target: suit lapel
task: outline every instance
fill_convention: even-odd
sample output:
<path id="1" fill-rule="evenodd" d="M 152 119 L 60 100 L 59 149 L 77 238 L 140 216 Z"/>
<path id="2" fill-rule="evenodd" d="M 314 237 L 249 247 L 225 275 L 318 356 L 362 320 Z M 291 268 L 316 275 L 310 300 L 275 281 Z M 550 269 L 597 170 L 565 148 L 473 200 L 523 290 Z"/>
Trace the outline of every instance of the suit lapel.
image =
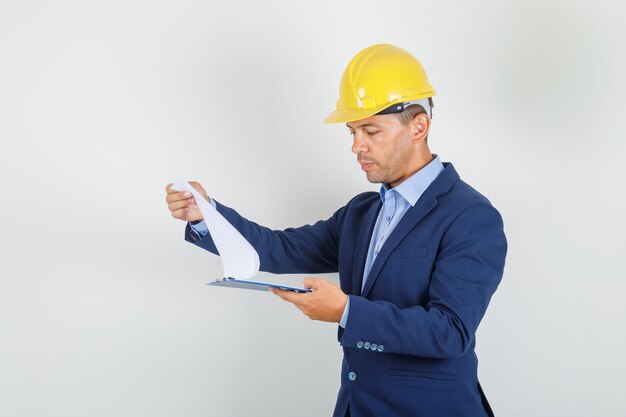
<path id="1" fill-rule="evenodd" d="M 404 238 L 437 204 L 436 199 L 432 198 L 427 200 L 420 198 L 415 206 L 411 207 L 405 214 L 384 243 L 378 255 L 374 261 L 361 296 L 367 297 L 374 283 L 378 277 L 384 264 L 391 253 Z"/>
<path id="2" fill-rule="evenodd" d="M 367 297 L 376 280 L 379 276 L 382 268 L 387 259 L 392 252 L 406 236 L 425 216 L 437 206 L 437 197 L 448 192 L 452 185 L 458 181 L 459 177 L 451 163 L 444 163 L 444 170 L 426 190 L 413 207 L 410 207 L 383 245 L 373 264 L 362 292 L 361 296 Z M 363 268 L 360 268 L 359 289 L 362 281 Z M 364 250 L 366 256 L 368 245 Z M 369 235 L 371 239 L 371 230 Z M 367 242 L 369 246 L 369 238 Z"/>
<path id="3" fill-rule="evenodd" d="M 363 275 L 367 253 L 376 220 L 379 212 L 382 206 L 382 203 L 379 197 L 375 202 L 368 210 L 363 218 L 362 226 L 359 233 L 353 259 L 353 277 L 355 278 L 352 283 L 352 294 L 359 295 L 361 291 Z"/>

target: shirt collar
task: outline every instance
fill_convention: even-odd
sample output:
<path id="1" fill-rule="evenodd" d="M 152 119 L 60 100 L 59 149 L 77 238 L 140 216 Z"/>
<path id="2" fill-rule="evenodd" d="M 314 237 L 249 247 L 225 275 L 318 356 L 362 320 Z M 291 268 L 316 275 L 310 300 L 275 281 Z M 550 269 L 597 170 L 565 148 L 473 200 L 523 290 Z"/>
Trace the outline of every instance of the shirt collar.
<path id="1" fill-rule="evenodd" d="M 444 167 L 438 155 L 434 154 L 432 161 L 397 186 L 392 189 L 387 183 L 381 184 L 380 193 L 383 204 L 385 200 L 385 194 L 389 191 L 395 191 L 405 199 L 412 206 L 414 206 L 419 198 L 444 168 Z"/>

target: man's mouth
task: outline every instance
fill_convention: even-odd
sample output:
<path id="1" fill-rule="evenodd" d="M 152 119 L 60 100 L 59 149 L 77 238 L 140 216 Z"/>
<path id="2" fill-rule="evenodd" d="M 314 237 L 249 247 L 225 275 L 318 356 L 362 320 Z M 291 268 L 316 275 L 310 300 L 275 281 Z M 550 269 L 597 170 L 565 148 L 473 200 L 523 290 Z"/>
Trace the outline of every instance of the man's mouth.
<path id="1" fill-rule="evenodd" d="M 361 169 L 364 171 L 366 171 L 373 166 L 376 162 L 365 159 L 363 157 L 360 153 L 357 157 L 357 162 L 361 165 Z"/>

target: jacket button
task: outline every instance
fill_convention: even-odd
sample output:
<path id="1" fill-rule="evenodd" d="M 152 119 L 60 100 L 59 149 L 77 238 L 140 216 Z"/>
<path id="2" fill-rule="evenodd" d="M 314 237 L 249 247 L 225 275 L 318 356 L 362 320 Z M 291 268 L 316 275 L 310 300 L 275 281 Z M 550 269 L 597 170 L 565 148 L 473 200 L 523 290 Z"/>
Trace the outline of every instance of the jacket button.
<path id="1" fill-rule="evenodd" d="M 369 343 L 371 342 L 365 342 L 363 347 L 366 349 L 370 349 L 371 344 Z"/>
<path id="2" fill-rule="evenodd" d="M 356 347 L 360 349 L 361 348 L 363 348 L 364 343 L 362 342 L 364 341 L 359 341 L 356 343 Z"/>
<path id="3" fill-rule="evenodd" d="M 371 349 L 372 351 L 376 351 L 378 345 L 374 343 L 372 344 L 371 345 Z"/>
<path id="4" fill-rule="evenodd" d="M 377 347 L 378 352 L 383 352 L 384 350 L 384 345 L 378 345 L 378 349 Z"/>
<path id="5" fill-rule="evenodd" d="M 348 379 L 352 382 L 356 381 L 357 377 L 357 374 L 354 372 L 350 372 L 348 375 Z"/>

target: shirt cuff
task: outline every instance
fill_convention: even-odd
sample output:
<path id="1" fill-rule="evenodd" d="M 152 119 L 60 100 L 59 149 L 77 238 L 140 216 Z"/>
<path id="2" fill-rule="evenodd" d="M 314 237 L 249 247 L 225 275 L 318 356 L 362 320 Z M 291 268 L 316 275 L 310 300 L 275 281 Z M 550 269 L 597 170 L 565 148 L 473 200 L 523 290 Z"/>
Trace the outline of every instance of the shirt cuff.
<path id="1" fill-rule="evenodd" d="M 208 228 L 205 221 L 201 220 L 200 222 L 194 223 L 196 222 L 191 222 L 189 223 L 192 230 L 196 232 L 200 237 L 204 237 L 208 232 Z M 215 203 L 214 199 L 210 198 L 210 203 L 213 207 L 213 208 L 217 209 L 216 203 Z"/>
<path id="2" fill-rule="evenodd" d="M 343 314 L 339 323 L 339 327 L 340 325 L 344 329 L 346 325 L 349 312 L 350 297 L 349 299 L 349 296 L 343 313 Z"/>

